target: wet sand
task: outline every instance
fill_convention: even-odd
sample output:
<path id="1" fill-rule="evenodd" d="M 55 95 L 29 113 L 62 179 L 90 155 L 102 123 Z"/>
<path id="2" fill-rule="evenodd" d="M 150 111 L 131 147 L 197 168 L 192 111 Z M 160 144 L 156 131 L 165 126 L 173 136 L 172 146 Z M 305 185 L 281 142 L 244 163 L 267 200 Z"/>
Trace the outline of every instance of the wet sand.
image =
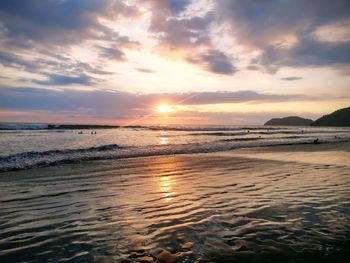
<path id="1" fill-rule="evenodd" d="M 282 146 L 238 150 L 227 152 L 85 162 L 38 168 L 0 174 L 0 262 L 223 262 L 342 262 L 349 256 L 350 218 L 350 143 L 312 145 Z"/>
<path id="2" fill-rule="evenodd" d="M 234 151 L 224 152 L 230 156 L 241 156 L 247 158 L 256 158 L 266 160 L 275 160 L 285 162 L 285 161 L 290 162 L 292 161 L 297 162 L 301 162 L 317 164 L 343 165 L 350 166 L 350 142 L 343 142 L 341 143 L 335 143 L 311 144 L 289 145 L 280 146 L 262 147 L 251 148 L 243 149 L 239 149 Z"/>

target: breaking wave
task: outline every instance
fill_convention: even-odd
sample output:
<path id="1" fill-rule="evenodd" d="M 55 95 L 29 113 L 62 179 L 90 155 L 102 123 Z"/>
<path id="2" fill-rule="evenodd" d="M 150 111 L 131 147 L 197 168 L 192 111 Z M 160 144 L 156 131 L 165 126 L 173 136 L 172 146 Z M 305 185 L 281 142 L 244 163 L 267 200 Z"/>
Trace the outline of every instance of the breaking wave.
<path id="1" fill-rule="evenodd" d="M 155 156 L 180 154 L 203 153 L 225 151 L 239 148 L 269 146 L 299 144 L 306 144 L 313 143 L 313 139 L 306 137 L 289 137 L 288 140 L 280 138 L 269 139 L 256 137 L 244 138 L 218 140 L 212 142 L 169 145 L 162 145 L 132 146 L 124 147 L 114 144 L 104 145 L 96 147 L 44 151 L 42 152 L 34 151 L 26 152 L 0 157 L 0 172 L 32 168 L 38 166 L 45 166 L 64 163 L 78 162 L 90 160 L 116 159 Z M 327 138 L 322 138 L 321 143 L 326 143 L 347 141 L 350 139 L 344 139 L 329 137 Z"/>

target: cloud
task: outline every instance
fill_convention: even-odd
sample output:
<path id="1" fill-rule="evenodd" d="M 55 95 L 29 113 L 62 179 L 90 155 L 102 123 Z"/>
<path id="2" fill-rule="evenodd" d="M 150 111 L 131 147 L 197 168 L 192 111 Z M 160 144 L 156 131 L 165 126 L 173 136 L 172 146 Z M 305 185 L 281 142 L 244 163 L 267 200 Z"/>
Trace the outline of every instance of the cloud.
<path id="1" fill-rule="evenodd" d="M 129 6 L 122 1 L 110 0 L 76 0 L 72 1 L 50 0 L 28 0 L 24 1 L 16 0 L 10 1 L 0 1 L 0 63 L 6 67 L 16 68 L 24 73 L 28 72 L 49 77 L 47 81 L 42 81 L 40 78 L 31 82 L 43 85 L 65 85 L 74 84 L 89 85 L 93 84 L 91 74 L 97 79 L 103 80 L 106 76 L 114 73 L 104 69 L 108 66 L 97 59 L 88 64 L 81 55 L 96 49 L 100 51 L 100 56 L 108 60 L 126 60 L 123 50 L 138 47 L 139 43 L 107 26 L 105 22 L 121 18 L 134 18 L 140 14 L 137 6 Z M 90 46 L 88 52 L 82 45 Z M 23 78 L 13 76 L 17 80 L 26 80 Z M 75 53 L 74 46 L 80 50 Z"/>
<path id="2" fill-rule="evenodd" d="M 157 10 L 159 11 L 161 10 L 168 15 L 174 16 L 185 10 L 187 6 L 191 5 L 192 0 L 140 0 L 140 5 L 142 2 L 146 2 L 150 3 L 153 9 L 153 10 Z"/>
<path id="3" fill-rule="evenodd" d="M 179 101 L 185 100 L 184 104 L 196 105 L 209 104 L 233 103 L 254 102 L 258 103 L 267 102 L 277 102 L 293 100 L 301 100 L 309 98 L 303 95 L 298 94 L 286 95 L 272 94 L 268 94 L 258 93 L 254 91 L 244 90 L 245 91 L 229 92 L 211 92 L 191 93 L 179 95 L 171 94 L 170 97 L 175 97 Z M 161 94 L 160 97 L 166 96 L 166 94 Z"/>
<path id="4" fill-rule="evenodd" d="M 139 94 L 124 92 L 113 92 L 98 90 L 93 91 L 61 90 L 56 90 L 32 88 L 28 88 L 0 87 L 1 94 L 0 99 L 1 108 L 15 110 L 46 110 L 69 111 L 79 110 L 81 108 L 89 108 L 96 114 L 112 116 L 117 112 L 119 117 L 126 117 L 135 116 L 135 111 L 139 114 L 147 114 L 152 107 L 162 101 L 167 101 L 175 104 L 196 105 L 230 103 L 249 102 L 259 103 L 288 101 L 293 100 L 304 100 L 309 98 L 306 96 L 295 94 L 290 95 L 270 94 L 263 94 L 252 91 L 224 92 L 180 93 Z M 48 85 L 67 84 L 77 83 L 82 84 L 90 81 L 90 79 L 58 76 L 51 76 Z"/>
<path id="5" fill-rule="evenodd" d="M 280 78 L 281 80 L 290 81 L 295 81 L 303 79 L 303 77 L 298 77 L 292 76 L 290 77 L 286 77 Z"/>
<path id="6" fill-rule="evenodd" d="M 179 1 L 177 6 L 173 6 L 171 1 L 152 1 L 152 16 L 150 29 L 158 39 L 160 48 L 167 47 L 172 50 L 184 49 L 193 57 L 188 61 L 197 62 L 201 67 L 207 62 L 206 68 L 213 73 L 226 74 L 233 74 L 239 66 L 231 67 L 232 61 L 227 55 L 220 53 L 210 53 L 206 55 L 197 55 L 197 59 L 194 54 L 203 53 L 203 50 L 218 50 L 213 44 L 212 28 L 219 25 L 230 25 L 231 36 L 237 44 L 246 48 L 245 52 L 249 51 L 258 51 L 256 63 L 250 64 L 247 68 L 270 73 L 274 73 L 282 67 L 288 66 L 295 67 L 316 67 L 346 65 L 350 63 L 350 43 L 347 31 L 350 9 L 350 2 L 346 0 L 336 0 L 331 4 L 326 0 L 311 0 L 306 2 L 301 0 L 291 1 L 251 1 L 223 0 L 213 2 L 213 9 L 203 15 L 187 11 L 192 1 Z M 333 35 L 331 41 L 324 35 Z M 239 55 L 242 57 L 246 54 L 242 51 Z"/>
<path id="7" fill-rule="evenodd" d="M 300 43 L 293 47 L 286 49 L 274 46 L 271 45 L 265 48 L 261 58 L 260 63 L 272 72 L 272 73 L 276 71 L 281 67 L 286 66 L 299 67 L 312 66 L 317 67 L 346 65 L 350 64 L 350 42 L 343 42 L 343 41 L 334 43 L 328 42 L 321 42 L 307 36 L 300 39 Z"/>
<path id="8" fill-rule="evenodd" d="M 230 75 L 234 74 L 237 70 L 234 66 L 229 57 L 224 53 L 218 50 L 210 50 L 206 52 L 201 54 L 194 57 L 189 57 L 188 60 L 192 63 L 200 64 L 205 68 L 210 71 L 214 73 L 229 75 Z"/>
<path id="9" fill-rule="evenodd" d="M 116 48 L 108 48 L 100 46 L 99 48 L 100 52 L 100 56 L 108 59 L 117 60 L 124 60 L 125 58 L 125 53 L 120 50 Z"/>
<path id="10" fill-rule="evenodd" d="M 239 1 L 224 0 L 215 2 L 216 13 L 220 14 L 219 19 L 222 22 L 227 23 L 231 26 L 232 34 L 238 44 L 242 45 L 249 49 L 260 51 L 261 55 L 257 63 L 271 73 L 275 72 L 280 68 L 286 66 L 300 67 L 311 66 L 331 66 L 350 63 L 350 43 L 344 32 L 349 30 L 345 26 L 349 24 L 343 21 L 349 21 L 350 6 L 350 2 L 346 0 L 336 0 L 331 3 L 326 0 L 311 0 L 306 2 L 301 0 L 291 1 Z M 334 38 L 330 41 L 319 37 L 321 31 L 323 35 L 328 25 L 332 25 L 332 30 L 338 32 Z M 314 33 L 318 31 L 318 36 Z"/>
<path id="11" fill-rule="evenodd" d="M 22 56 L 0 52 L 0 64 L 4 66 L 22 70 L 40 75 L 49 79 L 47 80 L 20 78 L 16 78 L 17 81 L 29 81 L 41 85 L 64 85 L 73 84 L 90 85 L 99 80 L 97 79 L 99 78 L 91 77 L 91 73 L 93 75 L 101 76 L 100 81 L 106 75 L 110 75 L 114 73 L 100 69 L 99 67 L 88 63 L 78 61 L 74 59 L 65 56 L 55 55 L 50 59 L 38 58 L 33 58 L 30 60 Z"/>
<path id="12" fill-rule="evenodd" d="M 179 17 L 179 12 L 184 11 L 193 1 L 151 1 L 152 7 L 152 14 L 150 30 L 156 37 L 159 43 L 159 49 L 169 48 L 172 51 L 184 51 L 186 55 L 184 58 L 189 62 L 197 65 L 213 73 L 230 75 L 236 72 L 236 69 L 228 56 L 224 53 L 212 47 L 210 32 L 210 28 L 215 19 L 215 14 L 210 11 L 203 14 L 198 14 L 194 12 Z"/>
<path id="13" fill-rule="evenodd" d="M 36 72 L 38 69 L 38 64 L 34 62 L 13 54 L 2 52 L 0 50 L 0 64 L 4 66 L 9 67 L 20 69 L 22 68 L 27 71 L 30 72 Z"/>
<path id="14" fill-rule="evenodd" d="M 283 41 L 288 42 L 288 36 L 292 37 L 294 35 L 298 38 L 300 34 L 310 32 L 319 26 L 333 22 L 349 18 L 350 3 L 346 0 L 334 0 L 331 5 L 328 0 L 311 0 L 306 2 L 302 0 L 288 1 L 276 1 L 270 0 L 262 2 L 257 0 L 249 1 L 228 0 L 216 1 L 216 9 L 217 13 L 221 14 L 220 18 L 230 23 L 238 40 L 252 46 L 261 47 L 269 44 L 274 41 Z"/>
<path id="15" fill-rule="evenodd" d="M 185 10 L 192 2 L 187 0 L 174 1 L 176 0 L 168 1 L 147 0 L 151 5 L 151 23 L 149 29 L 157 40 L 159 49 L 167 49 L 171 51 L 183 51 L 189 53 L 197 52 L 202 48 L 207 49 L 211 48 L 210 27 L 215 19 L 214 13 L 209 11 L 203 14 L 197 14 L 195 11 L 185 15 L 179 15 L 180 12 Z"/>
<path id="16" fill-rule="evenodd" d="M 173 12 L 178 13 L 184 10 L 186 7 L 191 1 L 187 0 L 169 0 L 169 4 L 170 8 Z"/>
<path id="17" fill-rule="evenodd" d="M 137 68 L 136 70 L 140 72 L 147 73 L 155 73 L 156 71 L 151 69 L 143 68 Z"/>
<path id="18" fill-rule="evenodd" d="M 47 74 L 48 79 L 46 80 L 32 80 L 32 82 L 40 85 L 55 86 L 62 86 L 76 84 L 87 86 L 91 85 L 92 83 L 93 78 L 83 74 L 79 76 L 68 76 L 53 74 Z"/>
<path id="19" fill-rule="evenodd" d="M 121 16 L 135 16 L 138 12 L 135 7 L 128 6 L 121 1 L 103 0 L 85 0 L 63 1 L 54 0 L 50 1 L 30 0 L 23 1 L 19 0 L 13 0 L 9 1 L 0 1 L 0 22 L 6 29 L 8 37 L 13 40 L 20 41 L 27 39 L 47 44 L 52 44 L 77 43 L 82 40 L 92 38 L 96 38 L 107 37 L 111 37 L 111 31 L 99 22 L 99 18 L 112 19 Z"/>
<path id="20" fill-rule="evenodd" d="M 158 10 L 153 10 L 151 30 L 158 35 L 156 35 L 160 45 L 164 45 L 171 49 L 179 48 L 184 49 L 195 49 L 201 46 L 208 46 L 210 43 L 209 31 L 209 27 L 214 18 L 213 14 L 211 13 L 206 14 L 204 17 L 197 16 L 185 18 L 173 17 L 162 17 L 157 14 Z"/>
<path id="21" fill-rule="evenodd" d="M 193 106 L 183 111 L 176 112 L 176 114 L 167 117 L 167 121 L 175 123 L 212 123 L 260 124 L 273 116 L 280 116 L 284 112 L 253 112 L 249 113 L 235 112 L 222 112 L 198 111 L 194 109 L 194 106 L 222 103 L 259 103 L 304 100 L 310 99 L 308 97 L 296 94 L 289 95 L 271 94 L 263 94 L 251 91 L 225 92 L 185 93 L 184 94 L 174 93 L 142 94 L 137 94 L 125 92 L 112 92 L 96 90 L 95 91 L 57 90 L 30 88 L 18 88 L 0 87 L 0 116 L 3 121 L 22 121 L 27 120 L 29 116 L 32 121 L 53 122 L 76 122 L 119 123 L 128 120 L 134 120 L 148 116 L 143 123 L 159 123 L 159 116 L 153 116 L 153 110 L 155 106 L 162 101 L 167 101 L 174 104 L 179 103 Z M 287 111 L 284 115 L 288 116 L 293 113 Z M 311 117 L 309 114 L 304 116 Z"/>
<path id="22" fill-rule="evenodd" d="M 154 73 L 152 69 L 143 68 L 145 64 L 139 63 L 145 53 L 155 59 L 149 65 L 159 65 L 157 61 L 169 65 L 175 60 L 184 60 L 219 76 L 233 75 L 238 71 L 242 72 L 237 79 L 244 83 L 248 75 L 258 75 L 258 72 L 243 73 L 247 70 L 273 74 L 283 67 L 330 67 L 347 72 L 346 68 L 350 63 L 350 40 L 348 28 L 350 24 L 350 2 L 346 0 L 311 0 L 279 1 L 275 0 L 257 1 L 222 0 L 218 1 L 202 0 L 137 0 L 133 1 L 113 0 L 13 0 L 0 2 L 0 62 L 6 69 L 6 77 L 12 74 L 10 82 L 27 80 L 34 77 L 32 73 L 39 77 L 31 83 L 50 86 L 57 85 L 64 87 L 76 84 L 99 87 L 102 82 L 112 89 L 117 82 L 125 87 L 142 90 L 141 84 L 130 83 L 134 72 L 127 70 L 133 68 L 142 73 Z M 162 88 L 159 83 L 163 83 L 163 75 L 156 82 L 150 74 L 145 85 L 156 85 L 155 90 Z M 120 74 L 120 83 L 116 75 L 111 77 L 116 69 Z M 281 79 L 288 81 L 297 80 L 293 76 Z M 203 79 L 195 77 L 198 87 Z M 165 70 L 161 70 L 157 73 L 162 74 Z"/>

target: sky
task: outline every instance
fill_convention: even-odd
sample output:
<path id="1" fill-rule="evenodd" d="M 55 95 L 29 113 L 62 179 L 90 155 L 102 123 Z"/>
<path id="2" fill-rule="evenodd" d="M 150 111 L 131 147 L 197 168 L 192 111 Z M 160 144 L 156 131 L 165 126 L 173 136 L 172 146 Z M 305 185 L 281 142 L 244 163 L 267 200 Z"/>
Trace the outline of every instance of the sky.
<path id="1" fill-rule="evenodd" d="M 115 124 L 262 124 L 270 118 L 295 115 L 315 119 L 337 109 L 350 106 L 350 0 L 219 0 L 36 0 L 0 0 L 0 122 L 92 123 Z"/>

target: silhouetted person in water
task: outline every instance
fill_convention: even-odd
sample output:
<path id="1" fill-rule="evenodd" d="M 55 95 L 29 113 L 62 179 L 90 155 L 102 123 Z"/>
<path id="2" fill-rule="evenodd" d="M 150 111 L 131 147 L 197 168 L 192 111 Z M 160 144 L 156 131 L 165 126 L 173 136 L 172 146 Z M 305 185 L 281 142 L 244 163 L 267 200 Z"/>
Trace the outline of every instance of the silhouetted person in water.
<path id="1" fill-rule="evenodd" d="M 319 140 L 319 138 L 316 138 L 313 143 L 316 144 L 318 144 Z"/>

